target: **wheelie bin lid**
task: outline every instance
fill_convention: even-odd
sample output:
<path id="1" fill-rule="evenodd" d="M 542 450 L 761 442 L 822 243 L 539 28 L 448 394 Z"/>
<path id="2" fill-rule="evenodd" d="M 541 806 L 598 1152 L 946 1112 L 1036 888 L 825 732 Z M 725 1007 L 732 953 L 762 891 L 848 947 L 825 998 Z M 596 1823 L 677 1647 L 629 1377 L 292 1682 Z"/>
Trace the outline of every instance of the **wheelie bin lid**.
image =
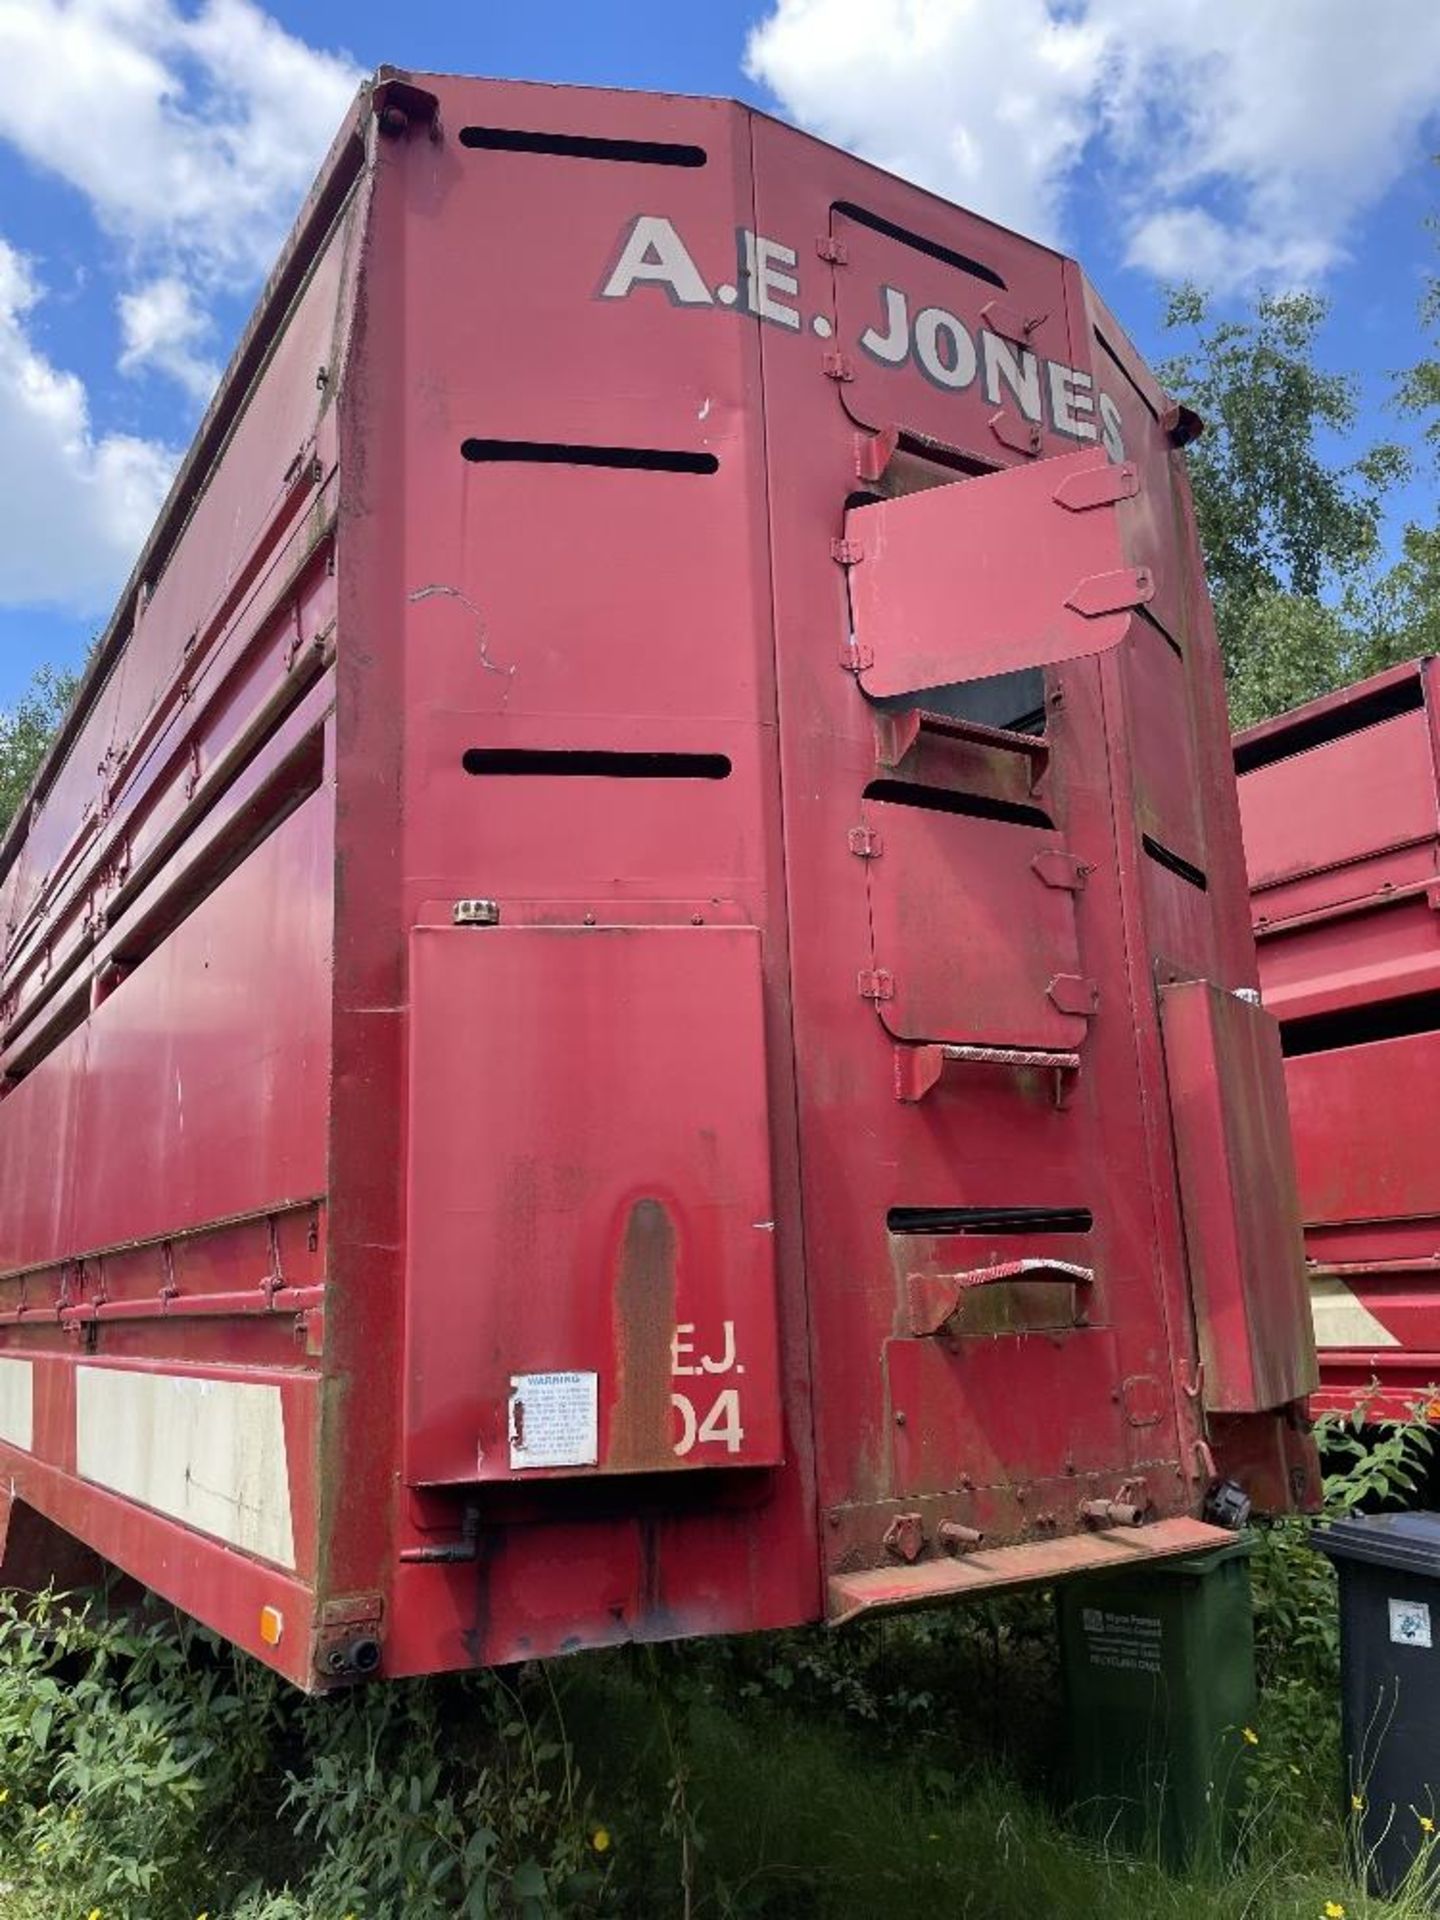
<path id="1" fill-rule="evenodd" d="M 1333 1561 L 1352 1561 L 1432 1575 L 1440 1579 L 1440 1513 L 1423 1511 L 1390 1514 L 1354 1515 L 1333 1522 L 1315 1533 L 1314 1544 Z"/>

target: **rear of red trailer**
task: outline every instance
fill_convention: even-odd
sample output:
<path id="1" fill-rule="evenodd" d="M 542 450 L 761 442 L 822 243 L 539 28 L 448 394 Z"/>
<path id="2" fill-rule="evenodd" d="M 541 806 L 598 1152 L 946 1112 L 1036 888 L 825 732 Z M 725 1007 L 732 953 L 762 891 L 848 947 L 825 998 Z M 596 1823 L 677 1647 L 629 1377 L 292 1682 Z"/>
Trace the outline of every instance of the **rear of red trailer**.
<path id="1" fill-rule="evenodd" d="M 6 945 L 0 1025 L 0 1451 L 11 1496 L 4 1579 L 42 1572 L 71 1535 L 306 1684 L 862 1613 L 1194 1547 L 1208 1490 L 1228 1473 L 1272 1506 L 1304 1497 L 1313 1462 L 1298 1405 L 1313 1384 L 1274 1025 L 1257 1007 L 1219 670 L 1179 447 L 1187 431 L 1074 265 L 734 104 L 386 74 L 357 101 L 192 451 L 35 797 L 0 854 Z"/>
<path id="2" fill-rule="evenodd" d="M 1430 1069 L 1440 1065 L 1440 805 L 1437 795 L 1437 662 L 1427 659 L 1399 667 L 1237 735 L 1235 749 L 1264 1003 L 1281 1023 L 1321 1379 L 1317 1409 L 1349 1412 L 1364 1404 L 1377 1418 L 1403 1417 L 1440 1382 L 1440 1170 L 1427 1092 Z"/>

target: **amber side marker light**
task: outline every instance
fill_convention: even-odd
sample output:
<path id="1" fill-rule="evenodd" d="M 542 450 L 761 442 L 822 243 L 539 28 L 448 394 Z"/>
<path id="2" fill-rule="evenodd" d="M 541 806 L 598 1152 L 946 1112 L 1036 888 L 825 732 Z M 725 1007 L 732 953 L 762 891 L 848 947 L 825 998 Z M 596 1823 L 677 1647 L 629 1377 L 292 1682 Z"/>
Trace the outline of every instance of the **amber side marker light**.
<path id="1" fill-rule="evenodd" d="M 263 1642 L 270 1646 L 278 1646 L 282 1638 L 284 1627 L 283 1615 L 279 1609 L 268 1605 L 261 1609 L 260 1618 L 260 1636 Z"/>

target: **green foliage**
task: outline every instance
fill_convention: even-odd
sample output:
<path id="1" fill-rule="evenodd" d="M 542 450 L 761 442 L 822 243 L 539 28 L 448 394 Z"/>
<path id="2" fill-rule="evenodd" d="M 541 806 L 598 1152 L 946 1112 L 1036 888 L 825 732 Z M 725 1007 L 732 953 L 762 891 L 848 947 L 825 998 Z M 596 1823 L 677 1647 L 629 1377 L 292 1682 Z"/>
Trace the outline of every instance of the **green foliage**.
<path id="1" fill-rule="evenodd" d="M 1248 1835 L 1234 1856 L 1178 1875 L 1066 1828 L 1058 1757 L 1058 1669 L 1047 1597 L 1033 1595 L 835 1634 L 819 1630 L 601 1654 L 513 1673 L 383 1685 L 311 1701 L 205 1633 L 169 1618 L 0 1600 L 0 1878 L 17 1883 L 2 1920 L 196 1920 L 413 1920 L 651 1914 L 690 1920 L 848 1920 L 937 1909 L 1001 1920 L 1097 1912 L 1112 1920 L 1314 1920 L 1334 1901 L 1354 1918 L 1407 1920 L 1425 1911 L 1420 1894 L 1390 1907 L 1361 1895 L 1344 1873 L 1346 1827 L 1338 1809 L 1333 1580 L 1303 1521 L 1283 1521 L 1260 1536 L 1254 1561 L 1263 1698 Z M 1328 1423 L 1327 1511 L 1346 1511 L 1412 1491 L 1431 1437 L 1422 1426 L 1375 1433 Z"/>
<path id="2" fill-rule="evenodd" d="M 503 1915 L 525 1920 L 604 1911 L 607 1874 L 558 1724 L 547 1676 L 537 1668 L 516 1688 L 487 1673 L 443 1683 L 402 1683 L 330 1699 L 307 1700 L 267 1670 L 193 1625 L 160 1610 L 146 1617 L 111 1613 L 101 1599 L 72 1607 L 50 1595 L 28 1604 L 0 1595 L 0 1853 L 6 1877 L 32 1892 L 47 1919 L 57 1911 L 47 1890 L 65 1887 L 68 1913 L 99 1911 L 110 1920 L 190 1920 L 202 1910 L 216 1920 L 389 1920 L 486 1920 Z"/>
<path id="3" fill-rule="evenodd" d="M 291 1772 L 282 1808 L 312 1855 L 304 1890 L 317 1913 L 404 1914 L 407 1920 L 484 1920 L 501 1913 L 527 1920 L 596 1909 L 607 1877 L 579 1793 L 567 1744 L 553 1732 L 552 1697 L 539 1673 L 532 1677 L 541 1719 L 532 1721 L 524 1696 L 491 1674 L 449 1683 L 412 1683 L 358 1692 L 312 1706 L 302 1717 L 308 1765 Z"/>
<path id="4" fill-rule="evenodd" d="M 1164 324 L 1188 337 L 1180 352 L 1161 368 L 1162 379 L 1205 418 L 1207 431 L 1190 449 L 1189 461 L 1198 519 L 1226 665 L 1233 672 L 1246 653 L 1248 619 L 1254 603 L 1282 595 L 1310 602 L 1371 564 L 1378 554 L 1386 493 L 1407 469 L 1400 447 L 1380 444 L 1351 459 L 1336 463 L 1325 444 L 1327 437 L 1348 435 L 1356 425 L 1357 389 L 1352 377 L 1320 370 L 1315 363 L 1316 339 L 1327 308 L 1308 293 L 1261 297 L 1245 319 L 1215 320 L 1202 293 L 1183 287 L 1171 295 Z"/>
<path id="5" fill-rule="evenodd" d="M 78 686 L 78 676 L 43 665 L 36 673 L 26 691 L 9 713 L 0 712 L 0 832 L 9 824 L 26 795 L 50 742 Z"/>
<path id="6" fill-rule="evenodd" d="M 1328 1854 L 1343 1856 L 1349 1823 L 1336 1795 L 1342 1775 L 1339 1716 L 1340 1650 L 1335 1570 L 1313 1544 L 1313 1521 L 1296 1515 L 1258 1531 L 1252 1561 L 1262 1738 L 1253 1758 L 1252 1788 L 1268 1839 L 1298 1848 L 1315 1845 L 1318 1831 Z M 1335 1519 L 1359 1511 L 1414 1503 L 1422 1487 L 1434 1446 L 1434 1431 L 1418 1407 L 1410 1422 L 1368 1427 L 1363 1406 L 1352 1418 L 1325 1417 L 1316 1428 L 1325 1464 L 1323 1519 Z"/>

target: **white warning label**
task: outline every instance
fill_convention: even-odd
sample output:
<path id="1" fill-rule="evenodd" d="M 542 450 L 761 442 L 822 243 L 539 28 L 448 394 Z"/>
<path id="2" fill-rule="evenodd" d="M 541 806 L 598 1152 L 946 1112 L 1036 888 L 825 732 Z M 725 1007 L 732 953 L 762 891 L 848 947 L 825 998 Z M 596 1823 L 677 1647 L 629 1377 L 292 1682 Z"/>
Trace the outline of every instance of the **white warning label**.
<path id="1" fill-rule="evenodd" d="M 1430 1606 L 1423 1602 L 1390 1598 L 1388 1602 L 1390 1639 L 1395 1643 L 1429 1649 L 1433 1646 Z"/>
<path id="2" fill-rule="evenodd" d="M 1087 1656 L 1092 1666 L 1115 1670 L 1158 1674 L 1161 1669 L 1162 1621 L 1147 1615 L 1117 1612 L 1098 1608 L 1083 1608 L 1081 1617 Z"/>
<path id="3" fill-rule="evenodd" d="M 565 1371 L 512 1376 L 508 1415 L 511 1470 L 587 1466 L 598 1464 L 598 1376 L 595 1372 Z"/>

